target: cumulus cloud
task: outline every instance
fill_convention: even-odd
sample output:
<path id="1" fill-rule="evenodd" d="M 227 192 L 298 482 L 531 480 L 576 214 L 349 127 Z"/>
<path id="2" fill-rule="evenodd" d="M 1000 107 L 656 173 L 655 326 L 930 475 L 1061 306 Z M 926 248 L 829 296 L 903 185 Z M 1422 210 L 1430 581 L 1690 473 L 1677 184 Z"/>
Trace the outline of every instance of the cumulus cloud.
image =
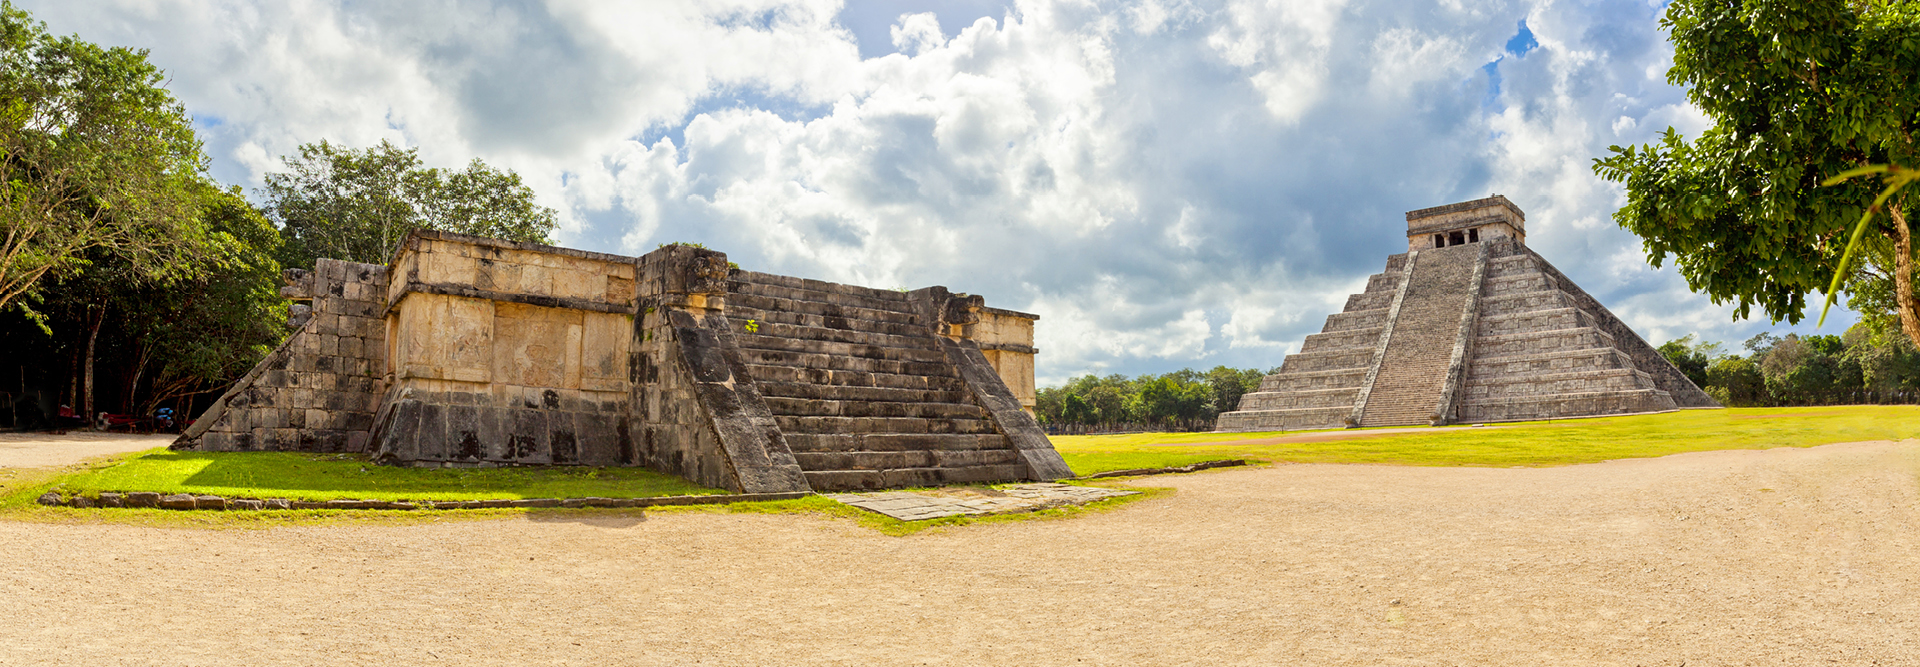
<path id="1" fill-rule="evenodd" d="M 1589 170 L 1608 145 L 1646 141 L 1670 125 L 1695 133 L 1706 123 L 1663 76 L 1672 55 L 1656 25 L 1658 7 L 1631 3 L 1180 0 L 971 0 L 964 2 L 784 0 L 345 3 L 230 0 L 70 3 L 45 0 L 22 3 L 56 29 L 100 42 L 150 48 L 203 130 L 219 178 L 250 185 L 299 144 L 323 138 L 359 147 L 385 139 L 419 147 L 429 163 L 457 165 L 475 156 L 520 171 L 563 219 L 563 244 L 633 254 L 667 241 L 701 241 L 751 268 L 885 287 L 940 285 L 986 295 L 991 305 L 1039 312 L 1042 383 L 1084 372 L 1159 372 L 1190 366 L 1274 367 L 1404 245 L 1403 211 L 1502 192 L 1527 209 L 1531 243 L 1655 342 L 1693 332 L 1732 341 L 1761 328 L 1691 293 L 1674 273 L 1648 267 L 1636 241 L 1609 221 L 1623 194 Z"/>

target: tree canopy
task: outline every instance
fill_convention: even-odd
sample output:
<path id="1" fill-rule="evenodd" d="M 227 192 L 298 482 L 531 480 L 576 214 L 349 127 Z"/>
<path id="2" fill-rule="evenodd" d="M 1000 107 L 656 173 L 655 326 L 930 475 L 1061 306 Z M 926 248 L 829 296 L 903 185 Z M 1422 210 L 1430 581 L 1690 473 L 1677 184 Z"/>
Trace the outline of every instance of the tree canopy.
<path id="1" fill-rule="evenodd" d="M 288 171 L 268 174 L 261 192 L 268 216 L 279 225 L 284 242 L 278 259 L 288 267 L 310 267 L 321 257 L 367 263 L 385 263 L 409 230 L 421 227 L 543 244 L 555 225 L 555 210 L 535 204 L 533 191 L 514 172 L 495 169 L 475 158 L 463 171 L 423 167 L 415 148 L 402 149 L 388 142 L 359 151 L 324 142 L 302 145 L 298 155 L 283 157 Z"/>
<path id="2" fill-rule="evenodd" d="M 1822 186 L 1829 177 L 1868 164 L 1918 165 L 1915 132 L 1920 129 L 1920 3 L 1903 0 L 1675 0 L 1660 21 L 1670 33 L 1676 54 L 1667 80 L 1687 88 L 1688 97 L 1714 125 L 1690 141 L 1669 128 L 1657 144 L 1611 148 L 1612 155 L 1594 161 L 1596 174 L 1625 185 L 1629 202 L 1614 215 L 1618 224 L 1641 237 L 1650 262 L 1659 267 L 1670 257 L 1691 287 L 1719 303 L 1736 302 L 1736 317 L 1746 318 L 1757 305 L 1772 321 L 1800 321 L 1808 292 L 1824 290 L 1848 243 L 1848 234 L 1881 189 L 1869 178 Z M 1842 288 L 1850 293 L 1878 295 L 1851 305 L 1893 307 L 1915 323 L 1906 333 L 1920 342 L 1920 311 L 1910 289 L 1912 254 L 1904 213 L 1911 208 L 1912 192 L 1892 198 L 1874 231 L 1880 252 Z"/>
<path id="3" fill-rule="evenodd" d="M 0 1 L 0 230 L 0 312 L 26 304 L 49 274 L 60 275 L 86 265 L 89 256 L 113 255 L 139 276 L 165 279 L 193 269 L 208 246 L 198 208 L 206 161 L 183 108 L 162 85 L 164 74 L 147 60 L 147 51 L 100 47 L 73 36 L 55 37 L 26 13 Z"/>

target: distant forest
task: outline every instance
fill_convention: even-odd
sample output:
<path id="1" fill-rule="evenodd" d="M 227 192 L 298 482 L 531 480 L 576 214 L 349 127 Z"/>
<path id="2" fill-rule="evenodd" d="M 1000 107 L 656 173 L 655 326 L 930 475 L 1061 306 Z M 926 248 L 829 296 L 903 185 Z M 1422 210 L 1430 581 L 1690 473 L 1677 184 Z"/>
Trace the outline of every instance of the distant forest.
<path id="1" fill-rule="evenodd" d="M 1693 381 L 1727 407 L 1755 407 L 1920 402 L 1920 354 L 1891 320 L 1870 318 L 1840 335 L 1785 336 L 1763 333 L 1744 342 L 1740 351 L 1727 350 L 1722 344 L 1702 342 L 1691 335 L 1662 344 L 1658 350 Z M 1263 376 L 1274 372 L 1218 366 L 1206 372 L 1188 369 L 1157 375 L 1083 375 L 1057 387 L 1039 389 L 1035 414 L 1051 433 L 1073 433 L 1148 430 L 1186 431 L 1210 430 L 1218 414 L 1235 410 L 1242 394 L 1256 391 Z"/>

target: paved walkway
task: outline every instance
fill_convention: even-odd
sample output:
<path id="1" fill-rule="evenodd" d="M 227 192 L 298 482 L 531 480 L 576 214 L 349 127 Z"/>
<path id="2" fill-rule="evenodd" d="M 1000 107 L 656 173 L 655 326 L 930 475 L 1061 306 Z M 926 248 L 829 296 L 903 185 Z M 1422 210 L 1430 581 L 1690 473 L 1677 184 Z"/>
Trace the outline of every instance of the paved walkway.
<path id="1" fill-rule="evenodd" d="M 75 432 L 57 435 L 44 432 L 26 432 L 22 433 L 0 433 L 0 468 L 28 468 L 53 467 L 74 464 L 91 457 L 138 451 L 167 446 L 176 436 L 172 434 L 142 434 Z"/>
<path id="2" fill-rule="evenodd" d="M 924 520 L 953 516 L 1032 511 L 1066 505 L 1084 504 L 1139 492 L 1049 483 L 1030 483 L 997 488 L 975 487 L 959 487 L 912 492 L 898 491 L 845 494 L 825 494 L 830 498 L 848 505 L 875 512 L 904 521 Z"/>

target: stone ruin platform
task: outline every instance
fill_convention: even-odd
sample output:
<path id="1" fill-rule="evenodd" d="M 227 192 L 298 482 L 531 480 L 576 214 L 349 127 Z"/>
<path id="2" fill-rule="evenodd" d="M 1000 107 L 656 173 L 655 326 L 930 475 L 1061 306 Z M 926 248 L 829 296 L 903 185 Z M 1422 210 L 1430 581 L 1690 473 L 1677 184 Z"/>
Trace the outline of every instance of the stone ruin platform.
<path id="1" fill-rule="evenodd" d="M 1721 407 L 1618 318 L 1525 244 L 1524 213 L 1504 197 L 1496 197 L 1408 212 L 1408 252 L 1388 257 L 1384 272 L 1372 276 L 1364 292 L 1350 296 L 1343 311 L 1329 316 L 1321 333 L 1308 336 L 1299 353 L 1287 356 L 1279 372 L 1264 378 L 1258 391 L 1243 396 L 1237 410 L 1219 416 L 1216 431 L 1237 432 L 1518 421 Z"/>
<path id="2" fill-rule="evenodd" d="M 1033 418 L 1033 315 L 986 307 L 982 298 L 932 287 L 905 293 L 733 269 L 723 253 L 678 244 L 630 257 L 440 232 L 415 231 L 385 266 L 321 259 L 312 272 L 289 271 L 284 295 L 296 300 L 293 335 L 232 387 L 171 446 L 184 450 L 366 453 L 383 464 L 419 466 L 587 465 L 643 466 L 737 493 L 780 493 L 1051 480 L 1072 475 Z"/>

